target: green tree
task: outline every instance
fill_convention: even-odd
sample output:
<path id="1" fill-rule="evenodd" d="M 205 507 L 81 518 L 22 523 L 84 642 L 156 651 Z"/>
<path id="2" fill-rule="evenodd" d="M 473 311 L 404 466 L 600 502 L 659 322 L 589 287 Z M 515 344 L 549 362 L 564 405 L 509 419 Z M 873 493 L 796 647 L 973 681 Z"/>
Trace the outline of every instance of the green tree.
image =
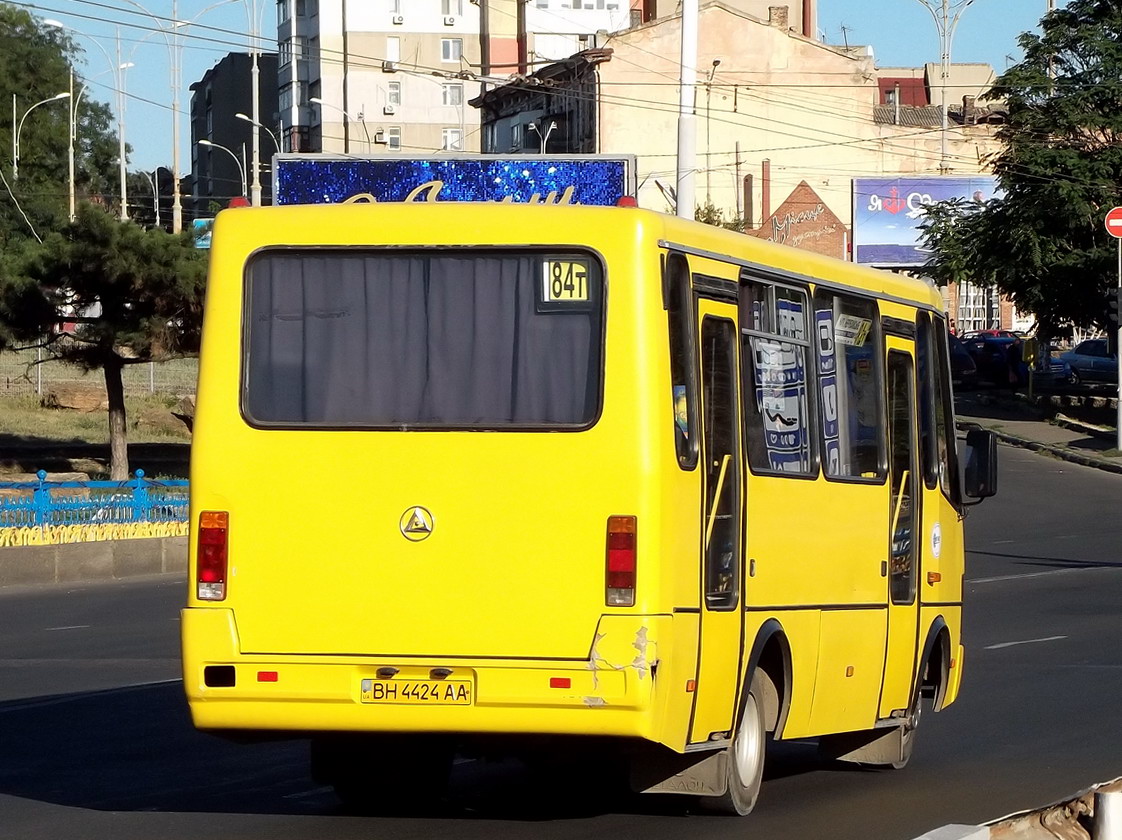
<path id="1" fill-rule="evenodd" d="M 79 205 L 76 221 L 59 232 L 47 235 L 42 243 L 26 239 L 0 261 L 0 350 L 10 346 L 43 347 L 47 356 L 89 370 L 103 370 L 108 398 L 112 480 L 124 480 L 128 475 L 126 420 L 122 374 L 125 366 L 196 354 L 201 330 L 205 264 L 189 233 L 175 236 L 158 229 L 146 230 L 132 222 L 120 222 L 104 209 L 89 203 Z M 72 334 L 59 329 L 62 324 L 74 324 Z"/>
<path id="2" fill-rule="evenodd" d="M 928 269 L 940 280 L 993 281 L 1022 311 L 1033 312 L 1043 333 L 1050 334 L 1062 323 L 1107 325 L 1106 288 L 1116 285 L 1116 244 L 1103 229 L 1106 210 L 1122 202 L 1122 6 L 1115 0 L 1071 0 L 1067 5 L 1044 16 L 1041 35 L 1026 33 L 1018 39 L 1026 57 L 999 77 L 989 96 L 1005 100 L 1009 118 L 997 133 L 1003 147 L 992 160 L 1002 193 L 979 208 L 962 201 L 931 208 L 923 228 L 925 244 L 935 252 Z"/>
<path id="3" fill-rule="evenodd" d="M 77 100 L 75 156 L 75 183 L 78 196 L 98 200 L 111 200 L 117 165 L 117 138 L 111 128 L 112 114 L 106 105 L 92 101 L 80 75 L 74 75 L 72 99 L 41 105 L 20 122 L 26 110 L 36 103 L 71 90 L 71 70 L 83 54 L 66 32 L 46 25 L 22 8 L 0 1 L 0 102 L 7 111 L 15 98 L 16 128 L 19 132 L 19 179 L 13 179 L 13 127 L 9 119 L 0 120 L 0 167 L 5 181 L 0 183 L 0 247 L 13 239 L 38 236 L 67 222 L 70 105 Z"/>
<path id="4" fill-rule="evenodd" d="M 726 220 L 724 216 L 725 211 L 715 206 L 708 198 L 704 205 L 699 205 L 695 211 L 695 220 L 718 227 L 744 233 L 744 222 L 741 216 L 737 214 Z"/>

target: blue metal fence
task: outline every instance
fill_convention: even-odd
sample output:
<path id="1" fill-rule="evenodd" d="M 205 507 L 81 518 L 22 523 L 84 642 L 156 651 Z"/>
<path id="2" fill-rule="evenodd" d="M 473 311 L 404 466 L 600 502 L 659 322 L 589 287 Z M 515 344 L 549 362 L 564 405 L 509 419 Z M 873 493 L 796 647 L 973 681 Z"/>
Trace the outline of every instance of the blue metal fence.
<path id="1" fill-rule="evenodd" d="M 106 481 L 46 481 L 47 472 L 40 470 L 37 474 L 38 482 L 0 482 L 0 528 L 43 526 L 181 522 L 187 519 L 189 482 L 185 480 L 152 481 L 146 478 L 143 470 L 137 469 L 134 479 L 122 482 Z"/>

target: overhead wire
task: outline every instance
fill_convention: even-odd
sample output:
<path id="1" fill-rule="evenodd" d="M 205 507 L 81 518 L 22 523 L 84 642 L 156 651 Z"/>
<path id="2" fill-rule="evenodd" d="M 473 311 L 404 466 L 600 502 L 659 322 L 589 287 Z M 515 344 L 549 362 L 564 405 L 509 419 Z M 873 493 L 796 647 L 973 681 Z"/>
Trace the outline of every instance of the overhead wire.
<path id="1" fill-rule="evenodd" d="M 871 144 L 882 146 L 875 153 L 923 159 L 933 163 L 942 157 L 934 153 L 926 153 L 911 146 L 892 142 L 883 136 L 855 138 L 848 134 L 813 128 L 820 136 L 812 136 L 775 127 L 782 126 L 793 129 L 807 129 L 807 126 L 780 120 L 770 117 L 752 116 L 764 126 L 754 128 L 730 117 L 740 112 L 710 107 L 710 121 L 809 141 L 800 145 L 775 146 L 749 149 L 742 149 L 740 153 L 767 153 L 846 145 Z M 523 90 L 536 88 L 518 80 L 486 79 L 478 74 L 414 64 L 409 68 L 403 67 L 399 69 L 413 74 L 469 81 L 486 80 L 491 83 L 503 83 Z M 171 27 L 172 19 L 154 14 L 146 15 L 141 12 L 92 0 L 73 0 L 80 5 L 124 13 L 134 17 L 140 17 L 143 22 L 115 21 L 124 26 L 152 34 L 157 33 L 169 34 L 163 27 L 155 27 L 146 18 L 166 21 Z M 244 46 L 242 42 L 186 31 L 175 34 L 180 42 L 203 42 L 211 46 L 198 48 L 201 50 L 218 52 L 221 47 Z M 677 113 L 678 107 L 669 103 L 663 106 L 653 104 L 649 98 L 609 95 L 604 97 L 618 105 L 668 113 Z M 784 84 L 771 86 L 789 88 L 807 100 L 806 110 L 843 120 L 845 116 L 833 111 L 810 107 L 810 98 L 818 94 L 805 86 Z M 358 68 L 379 68 L 385 59 L 352 53 L 346 55 L 347 62 Z M 17 2 L 13 5 L 91 20 L 105 22 L 104 18 L 78 12 L 48 9 L 36 4 Z M 196 22 L 191 27 L 226 36 L 245 36 L 238 31 Z M 325 63 L 342 63 L 342 51 L 320 49 L 318 58 Z M 170 110 L 170 106 L 125 91 L 128 100 Z M 677 87 L 678 81 L 667 74 L 660 74 L 668 80 L 664 83 L 654 82 L 620 83 L 621 87 L 631 84 L 636 85 Z M 745 95 L 771 105 L 776 103 L 763 97 L 754 90 L 764 85 L 745 85 Z M 931 129 L 922 129 L 914 131 L 894 134 L 892 141 L 929 134 Z M 721 73 L 722 77 L 735 73 L 746 74 L 763 71 L 739 70 L 726 70 Z M 967 155 L 954 155 L 961 162 L 976 163 Z M 479 133 L 480 129 L 474 128 L 469 135 L 465 126 L 464 140 Z M 578 93 L 574 98 L 589 101 L 596 100 L 594 95 L 581 97 Z M 711 151 L 709 155 L 734 154 L 728 151 Z M 257 41 L 266 40 L 258 32 Z M 113 90 L 111 86 L 98 83 L 102 87 Z M 145 39 L 135 39 L 136 46 Z M 866 86 L 869 91 L 876 89 Z M 337 61 L 333 56 L 341 56 Z"/>

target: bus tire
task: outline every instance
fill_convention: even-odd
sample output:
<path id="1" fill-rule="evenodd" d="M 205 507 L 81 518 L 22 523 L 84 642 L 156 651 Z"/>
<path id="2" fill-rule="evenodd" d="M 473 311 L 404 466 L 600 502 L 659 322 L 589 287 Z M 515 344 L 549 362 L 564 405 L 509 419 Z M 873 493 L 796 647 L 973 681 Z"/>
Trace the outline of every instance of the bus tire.
<path id="1" fill-rule="evenodd" d="M 902 726 L 900 735 L 901 741 L 901 757 L 889 765 L 892 769 L 901 770 L 905 768 L 909 762 L 913 753 L 916 737 L 916 732 L 920 722 L 923 702 L 921 697 L 916 700 L 913 712 L 906 723 Z"/>
<path id="2" fill-rule="evenodd" d="M 715 813 L 744 816 L 752 811 L 756 803 L 762 783 L 766 749 L 766 735 L 763 702 L 763 683 L 757 671 L 752 680 L 734 739 L 726 749 L 726 765 L 727 788 L 723 795 L 702 797 L 702 804 L 705 809 Z"/>

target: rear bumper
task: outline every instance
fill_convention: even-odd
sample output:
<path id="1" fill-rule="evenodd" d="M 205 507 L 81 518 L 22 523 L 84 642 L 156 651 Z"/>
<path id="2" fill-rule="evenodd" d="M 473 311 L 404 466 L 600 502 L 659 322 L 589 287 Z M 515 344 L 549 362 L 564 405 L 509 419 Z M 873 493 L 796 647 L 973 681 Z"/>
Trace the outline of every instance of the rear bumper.
<path id="1" fill-rule="evenodd" d="M 182 611 L 184 686 L 195 726 L 204 730 L 273 731 L 439 732 L 473 734 L 558 734 L 651 738 L 653 733 L 654 681 L 650 667 L 656 660 L 658 634 L 671 621 L 669 616 L 603 616 L 591 659 L 579 661 L 519 660 L 439 660 L 399 657 L 245 655 L 240 653 L 233 611 L 221 608 L 189 608 Z M 433 668 L 451 669 L 448 680 L 469 680 L 472 691 L 472 705 L 447 705 L 362 702 L 362 680 L 377 679 L 378 668 L 397 668 L 392 680 L 428 680 Z M 205 676 L 207 667 L 233 667 L 233 686 L 207 686 Z M 569 687 L 550 687 L 554 678 L 569 681 Z"/>

